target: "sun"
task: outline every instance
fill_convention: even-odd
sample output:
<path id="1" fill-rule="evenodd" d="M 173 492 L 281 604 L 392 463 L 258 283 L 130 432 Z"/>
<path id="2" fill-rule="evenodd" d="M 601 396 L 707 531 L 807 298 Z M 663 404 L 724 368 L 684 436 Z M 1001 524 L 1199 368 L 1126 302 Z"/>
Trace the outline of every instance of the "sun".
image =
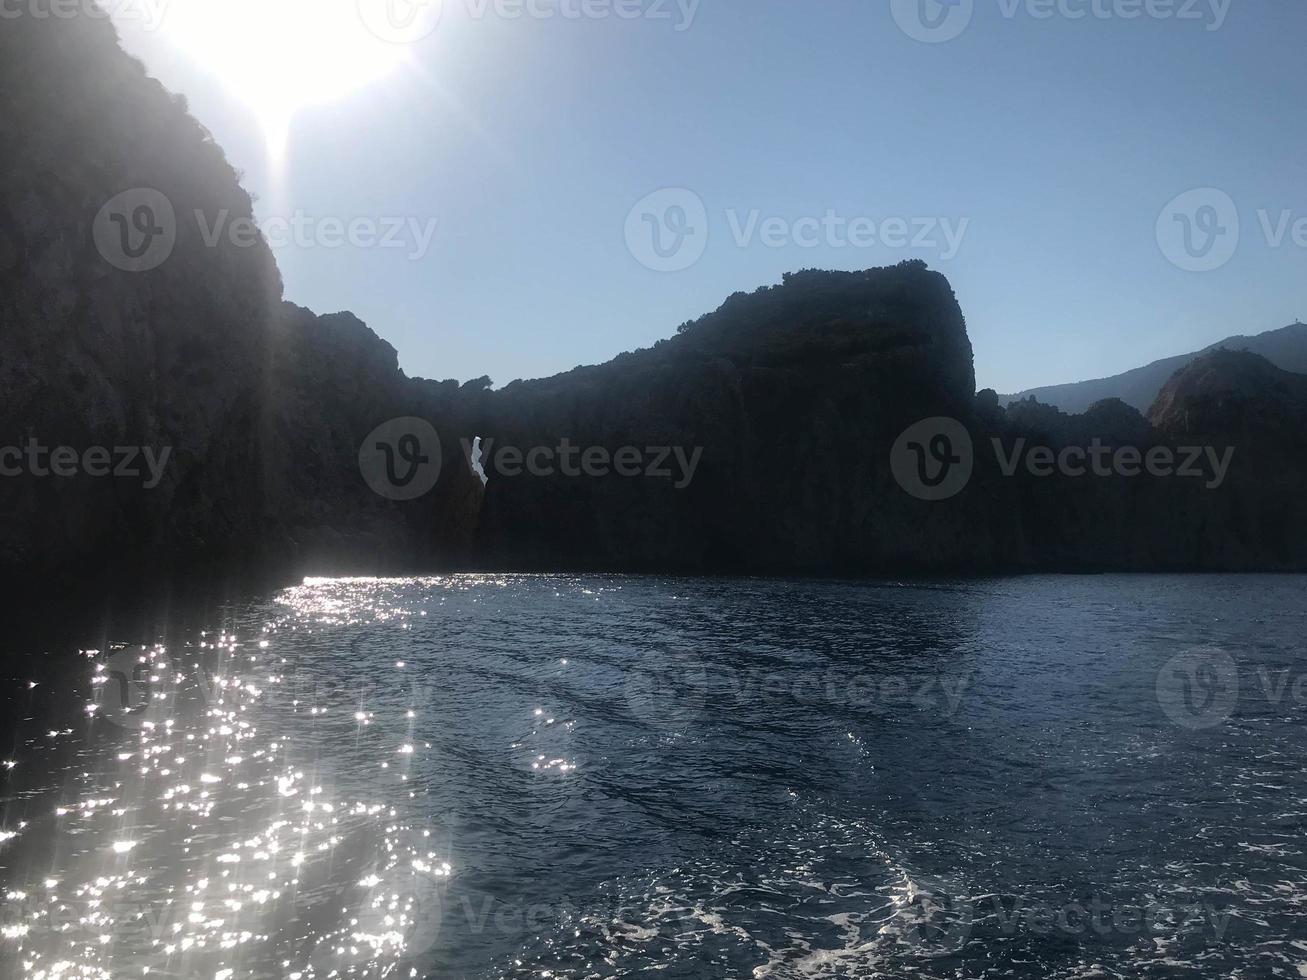
<path id="1" fill-rule="evenodd" d="M 409 56 L 409 46 L 386 38 L 368 23 L 366 0 L 168 0 L 157 26 L 162 37 L 185 53 L 253 111 L 264 131 L 273 157 L 283 152 L 292 117 L 304 107 L 332 102 L 387 74 Z"/>

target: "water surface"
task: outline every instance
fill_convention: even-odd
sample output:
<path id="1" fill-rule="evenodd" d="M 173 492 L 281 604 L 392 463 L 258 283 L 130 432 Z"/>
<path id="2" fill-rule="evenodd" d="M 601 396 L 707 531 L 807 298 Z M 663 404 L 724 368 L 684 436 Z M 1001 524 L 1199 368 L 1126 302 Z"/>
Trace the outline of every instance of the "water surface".
<path id="1" fill-rule="evenodd" d="M 721 977 L 1307 977 L 1307 775 L 1303 771 L 1307 684 L 1302 577 L 1058 577 L 926 583 L 547 576 L 455 576 L 404 580 L 322 580 L 226 608 L 210 622 L 158 636 L 99 636 L 45 658 L 35 687 L 12 690 L 0 831 L 1 970 L 23 977 Z"/>

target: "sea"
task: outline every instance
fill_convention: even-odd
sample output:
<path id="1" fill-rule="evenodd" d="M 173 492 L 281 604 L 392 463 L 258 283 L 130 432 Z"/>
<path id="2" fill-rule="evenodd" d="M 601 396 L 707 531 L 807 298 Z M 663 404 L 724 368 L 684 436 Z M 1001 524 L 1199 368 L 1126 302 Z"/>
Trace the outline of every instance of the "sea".
<path id="1" fill-rule="evenodd" d="M 31 978 L 620 978 L 1307 978 L 1307 578 L 1288 576 L 1061 576 L 941 580 L 878 580 L 466 574 L 402 579 L 314 579 L 129 627 L 38 621 L 7 642 L 0 761 L 0 976 Z"/>

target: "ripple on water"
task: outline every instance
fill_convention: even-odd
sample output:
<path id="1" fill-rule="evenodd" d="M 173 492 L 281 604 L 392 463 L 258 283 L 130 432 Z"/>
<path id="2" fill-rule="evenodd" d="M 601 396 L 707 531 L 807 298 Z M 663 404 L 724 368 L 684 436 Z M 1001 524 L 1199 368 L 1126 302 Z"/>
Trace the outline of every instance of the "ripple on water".
<path id="1" fill-rule="evenodd" d="M 6 779 L 0 843 L 4 896 L 0 966 L 24 977 L 236 977 L 537 976 L 973 977 L 1305 976 L 1307 782 L 1293 674 L 1304 669 L 1300 580 L 1089 578 L 919 584 L 498 575 L 394 580 L 316 580 L 225 612 L 220 629 L 88 652 L 76 665 L 86 689 L 79 720 L 22 718 Z M 1157 701 L 1158 671 L 1185 647 L 1228 649 L 1239 664 L 1240 698 L 1226 723 L 1198 731 L 1173 724 Z"/>

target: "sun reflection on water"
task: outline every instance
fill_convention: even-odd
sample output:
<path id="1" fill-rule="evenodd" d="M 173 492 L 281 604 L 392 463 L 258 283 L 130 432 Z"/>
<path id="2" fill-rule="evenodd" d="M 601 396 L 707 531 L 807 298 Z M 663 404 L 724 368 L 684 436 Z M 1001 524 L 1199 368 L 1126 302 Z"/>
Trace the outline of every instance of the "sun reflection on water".
<path id="1" fill-rule="evenodd" d="M 112 740 L 112 753 L 95 743 L 79 751 L 81 770 L 66 782 L 48 816 L 4 829 L 0 845 L 7 850 L 33 846 L 4 896 L 0 961 L 13 961 L 30 980 L 142 976 L 235 978 L 285 976 L 295 979 L 416 975 L 415 960 L 433 944 L 439 925 L 440 892 L 453 870 L 405 804 L 420 793 L 409 769 L 426 744 L 412 736 L 414 709 L 391 711 L 408 734 L 398 745 L 362 746 L 379 757 L 387 778 L 349 785 L 334 772 L 326 746 L 340 733 L 324 730 L 330 710 L 359 737 L 381 707 L 352 724 L 341 707 L 287 676 L 287 659 L 279 654 L 279 623 L 270 623 L 250 642 L 230 633 L 202 634 L 174 652 L 162 645 L 86 650 L 94 699 L 85 706 L 94 741 Z M 349 618 L 356 613 L 338 594 L 314 613 Z M 291 589 L 284 600 L 293 607 L 307 597 Z"/>

